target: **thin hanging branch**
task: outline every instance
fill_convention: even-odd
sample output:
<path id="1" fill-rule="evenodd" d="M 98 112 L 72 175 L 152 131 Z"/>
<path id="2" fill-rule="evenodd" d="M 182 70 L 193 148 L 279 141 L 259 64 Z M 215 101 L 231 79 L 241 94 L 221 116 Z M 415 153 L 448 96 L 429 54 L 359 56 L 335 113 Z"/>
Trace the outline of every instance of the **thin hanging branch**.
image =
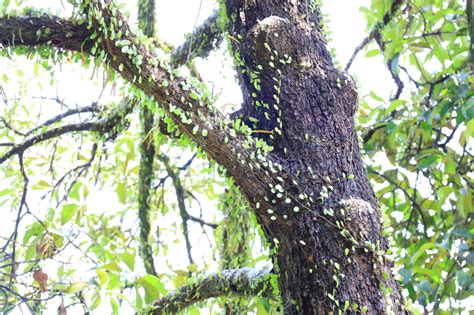
<path id="1" fill-rule="evenodd" d="M 151 230 L 150 217 L 150 211 L 151 209 L 150 202 L 152 190 L 151 186 L 154 168 L 155 146 L 152 130 L 155 123 L 152 110 L 147 106 L 141 106 L 140 110 L 141 134 L 141 140 L 139 145 L 140 155 L 138 186 L 138 214 L 140 230 L 140 254 L 144 263 L 145 269 L 148 274 L 157 275 L 154 262 L 153 254 L 153 250 L 149 240 Z M 138 14 L 139 28 L 143 31 L 146 36 L 150 37 L 154 36 L 155 15 L 155 0 L 139 0 L 138 5 Z"/>
<path id="2" fill-rule="evenodd" d="M 194 263 L 191 250 L 192 250 L 191 241 L 190 243 L 188 228 L 188 220 L 191 220 L 185 204 L 185 191 L 183 187 L 178 173 L 174 171 L 173 167 L 171 165 L 168 157 L 164 154 L 160 154 L 157 158 L 164 165 L 169 176 L 172 179 L 173 185 L 175 189 L 180 215 L 182 219 L 183 229 L 183 233 L 185 241 L 188 259 L 190 264 Z"/>
<path id="3" fill-rule="evenodd" d="M 251 232 L 251 221 L 249 207 L 245 201 L 238 188 L 233 185 L 229 185 L 225 192 L 221 197 L 219 207 L 225 215 L 224 221 L 220 230 L 219 236 L 221 240 L 219 265 L 222 270 L 237 268 L 248 265 L 251 260 L 252 254 L 251 241 L 252 237 Z M 225 301 L 226 314 L 243 314 L 248 312 L 248 305 L 244 299 L 233 299 L 229 301 Z"/>

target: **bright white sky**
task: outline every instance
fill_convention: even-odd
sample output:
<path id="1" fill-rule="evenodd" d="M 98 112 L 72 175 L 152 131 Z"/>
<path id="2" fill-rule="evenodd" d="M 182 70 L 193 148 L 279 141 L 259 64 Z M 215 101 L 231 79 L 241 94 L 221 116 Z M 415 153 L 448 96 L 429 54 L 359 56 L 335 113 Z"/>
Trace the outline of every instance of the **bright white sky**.
<path id="1" fill-rule="evenodd" d="M 369 5 L 369 0 L 354 1 L 350 0 L 324 0 L 323 12 L 328 13 L 330 21 L 329 29 L 332 33 L 330 45 L 335 49 L 338 61 L 344 66 L 356 47 L 366 35 L 366 25 L 363 15 L 358 10 L 360 5 Z M 194 25 L 198 25 L 207 18 L 216 6 L 215 2 L 210 0 L 157 0 L 157 29 L 159 37 L 177 46 L 184 41 L 184 35 L 192 31 Z M 228 57 L 221 54 L 223 50 L 212 53 L 207 60 L 198 59 L 196 63 L 204 80 L 208 82 L 215 94 L 220 94 L 219 105 L 224 106 L 226 111 L 237 108 L 241 101 L 240 91 L 233 79 L 234 75 Z M 385 68 L 380 56 L 368 59 L 364 58 L 364 53 L 361 53 L 352 66 L 351 73 L 359 84 L 359 93 L 361 97 L 373 91 L 385 99 L 391 93 L 392 82 L 388 72 Z M 75 72 L 65 67 L 62 72 L 56 73 L 56 80 L 61 83 L 61 95 L 68 96 L 75 104 L 86 105 L 97 99 L 97 90 L 90 81 L 90 74 L 80 76 Z M 92 192 L 88 202 L 98 208 L 98 205 L 110 211 L 116 198 L 113 192 L 102 191 L 98 193 Z M 35 1 L 31 0 L 28 5 L 52 8 L 52 12 L 62 12 L 61 0 Z M 187 262 L 182 242 L 173 252 L 176 257 L 175 261 L 185 269 Z M 0 223 L 0 230 L 9 230 L 6 228 Z M 131 12 L 131 19 L 135 20 L 135 13 Z M 197 250 L 194 257 L 200 259 Z M 9 209 L 0 209 L 4 214 Z M 85 94 L 84 91 L 93 91 Z M 54 308 L 48 311 L 55 312 Z M 33 86 L 30 91 L 34 93 Z M 202 244 L 206 244 L 205 239 Z M 52 303 L 57 307 L 57 303 Z"/>

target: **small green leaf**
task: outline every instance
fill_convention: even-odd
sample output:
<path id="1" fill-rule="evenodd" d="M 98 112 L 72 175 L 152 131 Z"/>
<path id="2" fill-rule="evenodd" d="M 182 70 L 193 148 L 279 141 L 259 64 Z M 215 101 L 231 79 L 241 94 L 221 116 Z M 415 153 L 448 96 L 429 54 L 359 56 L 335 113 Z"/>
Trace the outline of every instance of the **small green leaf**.
<path id="1" fill-rule="evenodd" d="M 90 310 L 93 310 L 99 306 L 101 301 L 101 298 L 99 294 L 97 294 L 90 307 Z"/>
<path id="2" fill-rule="evenodd" d="M 369 58 L 372 57 L 377 56 L 380 52 L 380 50 L 378 49 L 374 49 L 367 51 L 365 55 L 365 57 Z"/>
<path id="3" fill-rule="evenodd" d="M 118 256 L 127 266 L 131 271 L 134 271 L 135 259 L 135 255 L 128 252 L 124 252 L 126 253 L 118 254 Z"/>
<path id="4" fill-rule="evenodd" d="M 51 185 L 47 182 L 43 180 L 40 180 L 39 182 L 32 186 L 33 191 L 34 190 L 42 190 L 51 188 Z"/>
<path id="5" fill-rule="evenodd" d="M 41 223 L 37 222 L 33 222 L 26 231 L 23 238 L 23 243 L 28 243 L 31 237 L 34 236 L 38 235 L 44 232 L 44 227 Z"/>
<path id="6" fill-rule="evenodd" d="M 62 207 L 61 214 L 61 225 L 63 225 L 67 223 L 77 212 L 79 210 L 79 206 L 76 204 L 66 204 Z"/>
<path id="7" fill-rule="evenodd" d="M 347 299 L 344 304 L 343 312 L 346 312 L 348 309 L 350 305 L 350 303 Z"/>
<path id="8" fill-rule="evenodd" d="M 76 283 L 72 283 L 69 287 L 68 286 L 65 290 L 66 293 L 73 293 L 81 291 L 89 287 L 89 284 L 85 282 L 74 282 Z"/>
<path id="9" fill-rule="evenodd" d="M 127 191 L 126 183 L 125 181 L 121 181 L 117 186 L 116 192 L 120 203 L 124 204 L 126 203 Z"/>
<path id="10" fill-rule="evenodd" d="M 428 167 L 432 165 L 433 163 L 437 161 L 439 157 L 435 155 L 431 156 L 429 156 L 425 158 L 424 158 L 418 162 L 418 165 L 419 169 L 423 169 Z"/>
<path id="11" fill-rule="evenodd" d="M 97 274 L 101 285 L 104 285 L 106 283 L 108 275 L 107 272 L 101 269 L 96 269 L 96 272 Z"/>
<path id="12" fill-rule="evenodd" d="M 400 106 L 407 103 L 407 101 L 399 99 L 397 99 L 392 101 L 386 110 L 387 115 L 388 114 L 390 113 Z"/>
<path id="13" fill-rule="evenodd" d="M 150 303 L 157 299 L 160 295 L 163 295 L 167 293 L 167 292 L 163 284 L 158 277 L 149 274 L 144 276 L 137 279 L 136 282 L 140 285 L 145 289 L 145 299 L 146 303 Z"/>
<path id="14" fill-rule="evenodd" d="M 194 91 L 190 91 L 189 96 L 190 98 L 194 100 L 198 100 L 199 99 L 199 95 Z"/>

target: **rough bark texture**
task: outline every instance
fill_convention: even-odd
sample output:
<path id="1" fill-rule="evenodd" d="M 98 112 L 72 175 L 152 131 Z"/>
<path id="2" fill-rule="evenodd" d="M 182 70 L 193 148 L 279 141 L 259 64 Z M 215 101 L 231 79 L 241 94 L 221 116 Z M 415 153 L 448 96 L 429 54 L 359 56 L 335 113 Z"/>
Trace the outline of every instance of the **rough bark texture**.
<path id="1" fill-rule="evenodd" d="M 81 24 L 69 21 L 56 17 L 43 16 L 39 17 L 31 16 L 24 16 L 16 17 L 12 17 L 0 19 L 0 42 L 2 46 L 6 47 L 18 45 L 29 46 L 36 46 L 45 44 L 68 50 L 77 51 L 90 51 L 93 41 L 88 39 L 93 32 L 87 29 L 87 24 Z"/>
<path id="2" fill-rule="evenodd" d="M 206 99 L 185 80 L 175 75 L 166 64 L 158 60 L 142 45 L 137 43 L 126 22 L 111 2 L 87 2 L 85 8 L 90 26 L 97 34 L 97 49 L 105 54 L 108 65 L 157 101 L 175 123 L 180 132 L 188 136 L 221 165 L 225 167 L 249 201 L 267 237 L 275 246 L 274 260 L 286 314 L 323 314 L 337 310 L 353 313 L 365 309 L 372 314 L 384 314 L 390 308 L 397 313 L 403 312 L 400 290 L 390 271 L 391 264 L 381 255 L 387 246 L 381 232 L 380 211 L 362 162 L 354 129 L 354 117 L 357 107 L 357 95 L 352 80 L 334 67 L 327 51 L 314 1 L 226 0 L 227 14 L 230 20 L 230 31 L 244 96 L 244 105 L 238 114 L 253 130 L 253 135 L 264 139 L 274 146 L 274 152 L 264 154 L 253 138 L 243 132 L 236 132 L 229 121 L 208 104 Z M 40 18 L 33 27 L 22 20 L 1 20 L 0 36 L 2 45 L 32 45 L 48 43 L 60 48 L 78 50 L 85 47 L 76 41 L 84 35 L 75 25 L 59 19 Z M 36 34 L 40 24 L 57 26 L 38 38 Z M 71 29 L 71 33 L 61 34 L 61 29 Z M 124 42 L 134 43 L 125 49 Z M 43 41 L 43 35 L 52 39 Z"/>
<path id="3" fill-rule="evenodd" d="M 266 278 L 269 272 L 247 268 L 240 268 L 242 269 L 224 270 L 219 273 L 213 274 L 191 284 L 182 287 L 178 290 L 171 293 L 156 301 L 154 304 L 153 314 L 174 314 L 187 307 L 210 298 L 224 296 L 232 294 L 234 295 L 247 296 L 261 295 L 268 298 L 272 297 L 272 291 L 270 286 L 266 286 Z"/>
<path id="4" fill-rule="evenodd" d="M 231 35 L 240 41 L 232 45 L 238 59 L 244 102 L 241 110 L 235 115 L 261 133 L 275 148 L 274 153 L 283 166 L 283 179 L 296 178 L 308 209 L 297 216 L 285 219 L 280 216 L 286 211 L 275 206 L 271 212 L 279 215 L 270 225 L 262 213 L 256 212 L 269 239 L 277 238 L 275 260 L 280 277 L 279 283 L 286 313 L 322 314 L 337 309 L 356 312 L 351 306 L 345 310 L 344 305 L 357 303 L 359 310 L 365 306 L 369 313 L 383 314 L 389 306 L 396 312 L 401 312 L 402 299 L 399 289 L 390 272 L 391 263 L 379 254 L 388 247 L 381 233 L 382 228 L 379 207 L 362 162 L 354 126 L 354 115 L 357 109 L 357 94 L 352 80 L 333 66 L 320 25 L 317 8 L 307 1 L 272 1 L 228 0 L 226 3 Z M 384 288 L 391 292 L 384 297 Z"/>

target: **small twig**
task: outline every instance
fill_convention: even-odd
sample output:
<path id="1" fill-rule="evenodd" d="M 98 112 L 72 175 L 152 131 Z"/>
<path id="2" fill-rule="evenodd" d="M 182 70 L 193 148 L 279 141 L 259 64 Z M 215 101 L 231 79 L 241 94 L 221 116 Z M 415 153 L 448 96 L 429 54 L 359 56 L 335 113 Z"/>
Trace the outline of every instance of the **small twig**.
<path id="1" fill-rule="evenodd" d="M 190 166 L 197 155 L 197 153 L 194 153 L 193 155 L 186 163 L 179 167 L 177 168 L 181 171 L 184 171 L 185 170 Z"/>
<path id="2" fill-rule="evenodd" d="M 12 267 L 11 268 L 11 272 L 9 282 L 9 286 L 12 286 L 13 280 L 16 276 L 16 243 L 18 235 L 18 230 L 19 226 L 22 216 L 23 209 L 25 206 L 29 180 L 25 170 L 23 158 L 23 154 L 19 154 L 19 163 L 22 176 L 24 181 L 22 194 L 15 224 L 14 231 L 12 237 L 12 244 L 11 263 Z"/>
<path id="3" fill-rule="evenodd" d="M 194 23 L 192 33 L 190 38 L 190 42 L 188 52 L 186 59 L 186 62 L 187 64 L 190 59 L 192 50 L 194 35 L 195 30 L 198 18 L 199 18 L 200 13 L 202 5 L 202 0 L 200 0 L 200 1 L 197 14 Z"/>
<path id="4" fill-rule="evenodd" d="M 98 107 L 96 103 L 92 104 L 93 105 L 78 108 L 74 109 L 70 109 L 65 112 L 51 118 L 45 121 L 45 122 L 30 130 L 25 134 L 22 135 L 27 136 L 28 136 L 40 129 L 60 121 L 64 118 L 73 115 L 88 112 L 96 112 L 98 111 Z"/>
<path id="5" fill-rule="evenodd" d="M 199 223 L 201 226 L 204 225 L 208 226 L 214 229 L 218 227 L 218 225 L 219 224 L 209 223 L 200 218 L 195 217 L 191 215 L 188 215 L 188 219 L 191 221 L 193 221 Z"/>
<path id="6" fill-rule="evenodd" d="M 395 14 L 402 4 L 404 0 L 394 0 L 391 7 L 389 11 L 385 13 L 381 21 L 375 25 L 368 35 L 355 49 L 352 55 L 343 70 L 348 71 L 359 52 L 363 49 L 374 39 L 378 36 L 380 36 L 380 33 L 383 28 L 390 23 L 391 19 L 393 18 Z"/>

